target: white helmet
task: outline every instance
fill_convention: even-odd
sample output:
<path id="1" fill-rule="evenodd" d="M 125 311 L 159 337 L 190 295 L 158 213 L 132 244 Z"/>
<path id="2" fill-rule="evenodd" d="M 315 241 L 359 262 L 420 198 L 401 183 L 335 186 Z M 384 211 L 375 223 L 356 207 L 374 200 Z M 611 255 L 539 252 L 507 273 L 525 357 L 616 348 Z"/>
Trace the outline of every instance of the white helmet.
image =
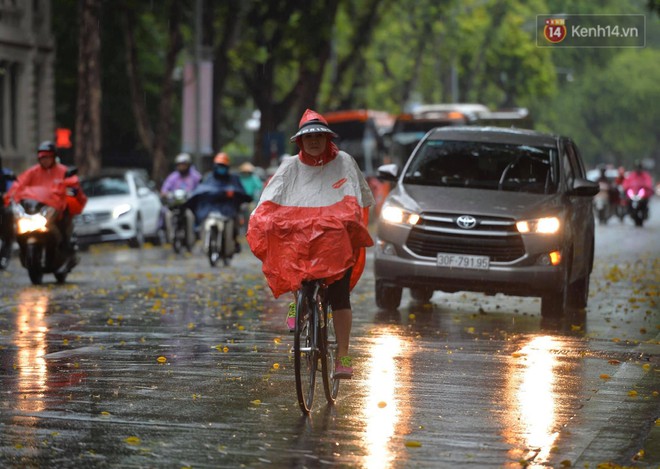
<path id="1" fill-rule="evenodd" d="M 192 164 L 192 159 L 189 153 L 181 153 L 175 157 L 175 164 Z"/>

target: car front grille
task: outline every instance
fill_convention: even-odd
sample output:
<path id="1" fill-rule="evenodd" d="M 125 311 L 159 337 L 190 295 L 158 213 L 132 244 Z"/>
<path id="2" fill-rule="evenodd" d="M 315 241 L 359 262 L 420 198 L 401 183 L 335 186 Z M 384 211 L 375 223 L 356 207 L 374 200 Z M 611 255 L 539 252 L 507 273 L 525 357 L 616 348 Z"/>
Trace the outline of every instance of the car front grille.
<path id="1" fill-rule="evenodd" d="M 407 247 L 415 254 L 426 257 L 436 257 L 438 253 L 446 253 L 489 256 L 492 262 L 511 262 L 525 255 L 524 242 L 515 227 L 515 223 L 512 219 L 490 217 L 486 218 L 475 217 L 477 222 L 476 226 L 472 229 L 462 229 L 457 226 L 456 221 L 458 214 L 422 214 L 420 221 L 412 228 L 406 243 Z"/>
<path id="2" fill-rule="evenodd" d="M 80 225 L 95 224 L 102 223 L 111 219 L 111 212 L 90 212 L 88 213 L 84 213 L 74 218 L 76 224 Z"/>

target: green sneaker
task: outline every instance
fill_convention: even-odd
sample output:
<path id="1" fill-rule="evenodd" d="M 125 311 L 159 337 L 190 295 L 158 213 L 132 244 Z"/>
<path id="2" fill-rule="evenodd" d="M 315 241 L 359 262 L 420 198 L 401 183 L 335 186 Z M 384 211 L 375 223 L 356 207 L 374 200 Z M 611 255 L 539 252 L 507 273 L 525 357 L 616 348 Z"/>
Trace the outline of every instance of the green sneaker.
<path id="1" fill-rule="evenodd" d="M 296 321 L 296 306 L 294 302 L 289 303 L 289 307 L 286 320 L 286 324 L 290 332 L 291 332 L 295 331 Z"/>
<path id="2" fill-rule="evenodd" d="M 351 379 L 353 374 L 352 362 L 352 358 L 349 356 L 344 356 L 335 361 L 334 379 Z"/>

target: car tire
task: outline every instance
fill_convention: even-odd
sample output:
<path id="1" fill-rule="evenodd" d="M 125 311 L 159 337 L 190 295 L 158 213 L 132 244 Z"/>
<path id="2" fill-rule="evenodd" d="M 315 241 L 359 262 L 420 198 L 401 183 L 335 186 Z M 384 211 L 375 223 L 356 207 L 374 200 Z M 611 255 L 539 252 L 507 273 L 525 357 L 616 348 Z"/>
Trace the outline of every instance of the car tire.
<path id="1" fill-rule="evenodd" d="M 558 318 L 564 315 L 568 308 L 568 302 L 570 286 L 569 283 L 569 271 L 568 266 L 564 266 L 561 284 L 557 289 L 543 294 L 541 300 L 541 316 L 547 319 L 554 318 Z"/>
<path id="2" fill-rule="evenodd" d="M 135 231 L 134 235 L 128 242 L 129 247 L 136 249 L 141 248 L 144 244 L 145 238 L 144 240 L 144 235 L 142 221 L 139 215 L 135 223 Z"/>
<path id="3" fill-rule="evenodd" d="M 390 310 L 394 310 L 398 308 L 400 304 L 402 295 L 402 288 L 396 286 L 388 285 L 382 280 L 376 280 L 375 289 L 376 303 L 379 308 Z"/>
<path id="4" fill-rule="evenodd" d="M 570 305 L 576 308 L 582 309 L 586 308 L 588 301 L 588 296 L 590 279 L 590 275 L 588 273 L 579 279 L 575 282 L 570 285 L 569 291 L 569 295 Z"/>
<path id="5" fill-rule="evenodd" d="M 54 275 L 58 284 L 64 284 L 68 275 L 68 272 L 63 272 L 65 273 L 55 273 Z"/>
<path id="6" fill-rule="evenodd" d="M 410 288 L 411 297 L 416 301 L 420 303 L 429 303 L 430 300 L 434 293 L 434 290 L 430 288 L 421 287 L 417 288 Z"/>

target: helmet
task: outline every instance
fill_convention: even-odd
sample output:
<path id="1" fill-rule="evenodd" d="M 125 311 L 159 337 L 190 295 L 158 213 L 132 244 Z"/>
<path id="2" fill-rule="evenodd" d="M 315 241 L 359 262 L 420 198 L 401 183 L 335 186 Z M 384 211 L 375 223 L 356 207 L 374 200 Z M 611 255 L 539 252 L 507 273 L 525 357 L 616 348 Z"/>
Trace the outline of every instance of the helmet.
<path id="1" fill-rule="evenodd" d="M 329 128 L 327 120 L 321 115 L 311 109 L 307 109 L 303 115 L 299 123 L 299 129 L 296 134 L 290 137 L 290 142 L 295 142 L 297 138 L 308 133 L 327 133 L 333 138 L 339 136 Z"/>
<path id="2" fill-rule="evenodd" d="M 54 143 L 50 141 L 44 141 L 39 145 L 38 150 L 38 156 L 39 158 L 47 156 L 55 156 L 56 154 L 56 147 Z"/>
<path id="3" fill-rule="evenodd" d="M 239 166 L 239 172 L 252 173 L 254 172 L 255 168 L 250 162 L 245 162 Z"/>
<path id="4" fill-rule="evenodd" d="M 175 164 L 188 164 L 188 165 L 192 164 L 192 159 L 189 153 L 181 153 L 180 154 L 176 156 L 175 161 L 174 159 Z"/>
<path id="5" fill-rule="evenodd" d="M 220 164 L 228 166 L 230 165 L 230 160 L 228 155 L 224 152 L 220 152 L 215 155 L 213 162 L 215 164 Z"/>

